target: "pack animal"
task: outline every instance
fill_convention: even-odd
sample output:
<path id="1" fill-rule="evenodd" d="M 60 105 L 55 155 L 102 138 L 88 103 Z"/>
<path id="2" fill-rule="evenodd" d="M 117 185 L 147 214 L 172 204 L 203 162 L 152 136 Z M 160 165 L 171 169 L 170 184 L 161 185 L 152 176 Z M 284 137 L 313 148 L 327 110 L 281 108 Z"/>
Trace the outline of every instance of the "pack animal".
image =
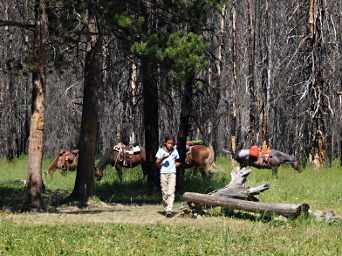
<path id="1" fill-rule="evenodd" d="M 73 149 L 75 150 L 61 150 L 55 158 L 50 164 L 48 168 L 48 173 L 51 178 L 56 170 L 57 169 L 58 169 L 62 170 L 62 174 L 66 174 L 67 171 L 72 171 L 76 169 L 77 167 L 79 155 L 79 150 L 77 149 Z"/>
<path id="2" fill-rule="evenodd" d="M 239 149 L 232 157 L 239 163 L 241 168 L 249 166 L 255 167 L 259 169 L 272 169 L 272 175 L 276 177 L 278 173 L 278 169 L 280 165 L 285 164 L 290 164 L 294 170 L 300 172 L 299 161 L 293 156 L 277 150 L 272 149 L 271 148 L 266 158 L 262 153 L 262 152 L 257 155 L 250 155 L 250 149 Z"/>
<path id="3" fill-rule="evenodd" d="M 131 168 L 135 167 L 141 163 L 144 172 L 144 164 L 146 161 L 145 149 L 140 146 L 128 146 L 122 143 L 119 143 L 105 153 L 98 162 L 95 167 L 95 176 L 97 180 L 101 180 L 101 179 L 104 174 L 104 170 L 107 165 L 110 164 L 116 169 L 120 182 L 122 182 L 122 170 L 125 168 Z"/>
<path id="4" fill-rule="evenodd" d="M 203 178 L 206 177 L 210 177 L 216 167 L 214 161 L 215 156 L 214 153 L 212 146 L 198 145 L 192 145 L 194 146 L 189 145 L 185 160 L 186 168 L 190 168 L 199 169 L 201 172 Z"/>

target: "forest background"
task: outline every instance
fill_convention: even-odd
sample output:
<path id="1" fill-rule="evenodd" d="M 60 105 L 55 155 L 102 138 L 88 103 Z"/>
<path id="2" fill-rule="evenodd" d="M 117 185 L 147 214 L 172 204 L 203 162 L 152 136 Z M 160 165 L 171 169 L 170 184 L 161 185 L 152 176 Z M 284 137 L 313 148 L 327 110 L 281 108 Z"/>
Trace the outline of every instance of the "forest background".
<path id="1" fill-rule="evenodd" d="M 51 156 L 63 148 L 80 148 L 80 170 L 85 170 L 83 183 L 90 180 L 96 154 L 102 154 L 118 142 L 137 143 L 146 147 L 147 160 L 151 163 L 164 134 L 176 134 L 182 161 L 185 156 L 185 143 L 187 139 L 200 139 L 213 146 L 217 154 L 225 148 L 231 150 L 265 142 L 273 148 L 295 155 L 305 166 L 308 161 L 314 161 L 317 166 L 330 165 L 333 159 L 339 157 L 342 163 L 342 73 L 341 66 L 342 4 L 338 1 L 310 0 L 301 2 L 295 1 L 248 0 L 244 1 L 195 0 L 191 1 L 118 1 L 51 1 L 39 0 L 15 1 L 3 0 L 0 4 L 1 19 L 0 24 L 0 107 L 0 154 L 10 160 L 28 152 L 28 172 L 30 177 L 40 169 L 42 155 Z M 32 137 L 30 146 L 28 136 Z"/>
<path id="2" fill-rule="evenodd" d="M 272 147 L 298 156 L 304 161 L 322 151 L 324 160 L 341 156 L 342 126 L 341 111 L 342 72 L 341 67 L 341 3 L 337 1 L 248 1 L 90 1 L 96 8 L 98 31 L 102 41 L 98 53 L 100 86 L 97 92 L 98 112 L 97 152 L 101 153 L 115 143 L 122 140 L 144 144 L 144 114 L 143 76 L 145 59 L 151 59 L 151 82 L 157 93 L 152 96 L 157 102 L 151 101 L 158 121 L 158 144 L 164 134 L 178 134 L 181 124 L 182 98 L 189 97 L 189 120 L 188 136 L 212 144 L 217 152 L 230 147 L 234 138 L 238 147 L 269 141 Z M 61 149 L 78 147 L 81 121 L 86 47 L 88 39 L 87 32 L 87 1 L 49 1 L 47 6 L 48 22 L 48 40 L 47 45 L 44 148 L 46 154 L 51 156 Z M 1 0 L 0 89 L 1 122 L 0 127 L 0 155 L 9 159 L 27 152 L 32 95 L 33 39 L 32 27 L 35 22 L 35 6 L 39 1 L 11 1 Z M 16 21 L 12 25 L 5 21 Z"/>

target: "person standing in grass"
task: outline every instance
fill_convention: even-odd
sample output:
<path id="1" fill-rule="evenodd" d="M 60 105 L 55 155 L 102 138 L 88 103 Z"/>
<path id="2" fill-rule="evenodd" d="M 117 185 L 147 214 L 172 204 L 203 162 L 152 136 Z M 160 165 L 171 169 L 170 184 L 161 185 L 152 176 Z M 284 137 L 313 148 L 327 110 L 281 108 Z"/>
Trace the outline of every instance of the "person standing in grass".
<path id="1" fill-rule="evenodd" d="M 180 160 L 179 154 L 175 146 L 175 141 L 174 137 L 170 136 L 165 136 L 162 147 L 158 151 L 156 155 L 156 164 L 160 172 L 160 181 L 164 211 L 166 217 L 172 217 L 172 210 L 175 196 L 176 180 L 176 168 L 180 166 Z"/>

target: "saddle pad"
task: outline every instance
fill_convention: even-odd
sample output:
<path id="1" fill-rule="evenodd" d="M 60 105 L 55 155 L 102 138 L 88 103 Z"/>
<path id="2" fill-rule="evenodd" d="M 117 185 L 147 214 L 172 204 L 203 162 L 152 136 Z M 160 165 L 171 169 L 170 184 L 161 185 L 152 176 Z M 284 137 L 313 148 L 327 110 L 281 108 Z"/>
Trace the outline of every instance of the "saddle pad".
<path id="1" fill-rule="evenodd" d="M 253 157 L 259 157 L 259 155 L 260 151 L 258 146 L 253 146 L 251 147 L 250 147 L 249 151 L 249 155 Z"/>

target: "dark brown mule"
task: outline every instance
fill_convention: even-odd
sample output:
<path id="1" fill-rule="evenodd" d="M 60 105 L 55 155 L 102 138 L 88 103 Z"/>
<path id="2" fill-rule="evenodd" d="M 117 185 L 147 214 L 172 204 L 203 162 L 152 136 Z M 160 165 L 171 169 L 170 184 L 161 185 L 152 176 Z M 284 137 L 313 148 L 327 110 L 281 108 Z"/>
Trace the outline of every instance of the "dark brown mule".
<path id="1" fill-rule="evenodd" d="M 61 150 L 56 157 L 50 164 L 48 168 L 48 174 L 52 177 L 56 169 L 59 169 L 63 171 L 62 173 L 64 174 L 68 171 L 75 170 L 77 167 L 78 159 L 79 155 L 79 151 L 80 150 L 77 149 L 73 150 Z"/>
<path id="2" fill-rule="evenodd" d="M 270 154 L 267 160 L 263 159 L 262 160 L 262 156 L 258 157 L 251 157 L 249 153 L 249 149 L 241 149 L 236 152 L 233 158 L 238 162 L 239 162 L 241 168 L 248 166 L 252 166 L 261 169 L 272 169 L 272 175 L 276 177 L 278 172 L 278 167 L 283 164 L 289 164 L 293 167 L 292 168 L 299 172 L 300 172 L 299 162 L 298 161 L 295 157 L 280 151 L 276 150 L 270 150 Z"/>
<path id="3" fill-rule="evenodd" d="M 101 158 L 95 167 L 95 175 L 97 180 L 101 180 L 105 167 L 109 164 L 116 168 L 119 179 L 122 183 L 122 168 L 132 168 L 142 163 L 142 168 L 144 172 L 143 166 L 146 158 L 145 151 L 143 147 L 139 146 L 139 150 L 134 150 L 134 148 L 130 146 L 125 145 L 120 143 L 113 147 L 113 149 L 107 151 Z"/>
<path id="4" fill-rule="evenodd" d="M 198 169 L 201 171 L 202 177 L 210 177 L 216 167 L 214 161 L 214 151 L 212 147 L 213 146 L 198 145 L 194 145 L 192 146 L 187 143 L 189 147 L 188 146 L 188 150 L 186 154 L 185 165 L 186 163 L 186 168 L 191 168 Z"/>

